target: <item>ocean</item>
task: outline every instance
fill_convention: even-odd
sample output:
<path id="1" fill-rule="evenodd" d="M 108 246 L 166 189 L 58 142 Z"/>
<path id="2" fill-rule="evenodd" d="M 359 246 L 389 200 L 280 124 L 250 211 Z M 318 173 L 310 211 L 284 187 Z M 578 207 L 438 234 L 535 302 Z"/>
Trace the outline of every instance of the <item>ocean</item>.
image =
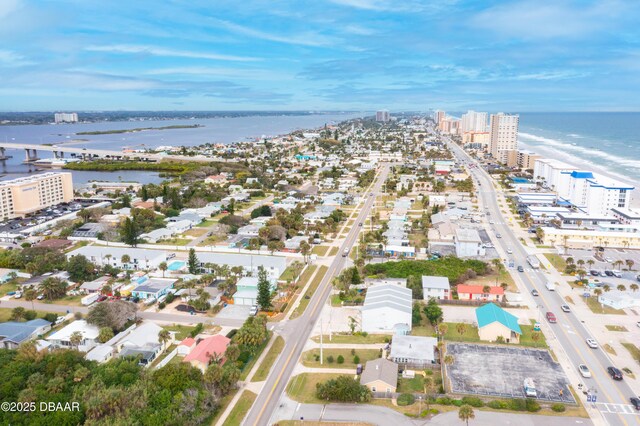
<path id="1" fill-rule="evenodd" d="M 209 143 L 230 143 L 254 140 L 263 136 L 273 136 L 285 134 L 298 129 L 312 129 L 364 115 L 360 113 L 335 113 L 333 114 L 250 116 L 202 119 L 108 122 L 49 125 L 22 125 L 0 126 L 0 141 L 14 143 L 51 144 L 101 149 L 120 150 L 125 147 L 136 149 L 161 146 L 193 146 Z M 160 183 L 163 179 L 154 172 L 85 172 L 71 171 L 74 177 L 74 186 L 80 186 L 92 180 L 117 181 L 137 181 L 143 183 Z M 37 170 L 34 165 L 21 164 L 25 157 L 24 150 L 6 150 L 7 154 L 14 157 L 4 162 L 0 162 L 0 180 L 7 180 L 50 170 Z M 169 126 L 178 125 L 197 125 L 203 127 L 162 130 L 149 130 L 132 133 L 97 135 L 75 135 L 79 132 L 84 132 Z M 53 154 L 43 151 L 38 153 L 40 158 L 51 158 Z"/>
<path id="2" fill-rule="evenodd" d="M 537 153 L 547 158 L 554 158 L 585 170 L 589 170 L 615 179 L 634 184 L 636 188 L 640 188 L 640 113 L 596 112 L 581 112 L 579 113 L 520 113 L 519 130 L 519 146 Z"/>

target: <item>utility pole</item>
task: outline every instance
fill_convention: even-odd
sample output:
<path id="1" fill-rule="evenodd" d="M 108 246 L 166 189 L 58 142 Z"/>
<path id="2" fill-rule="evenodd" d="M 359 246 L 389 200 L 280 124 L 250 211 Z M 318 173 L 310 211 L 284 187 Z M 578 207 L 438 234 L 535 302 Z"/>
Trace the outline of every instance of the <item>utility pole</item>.
<path id="1" fill-rule="evenodd" d="M 322 316 L 320 316 L 320 327 L 321 331 L 320 338 L 320 365 L 323 365 L 323 325 Z"/>

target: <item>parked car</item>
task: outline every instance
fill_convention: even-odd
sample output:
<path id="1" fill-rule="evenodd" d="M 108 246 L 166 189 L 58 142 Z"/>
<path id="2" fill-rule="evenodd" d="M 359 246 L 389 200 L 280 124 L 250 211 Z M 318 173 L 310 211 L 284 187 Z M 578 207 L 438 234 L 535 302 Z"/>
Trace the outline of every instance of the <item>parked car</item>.
<path id="1" fill-rule="evenodd" d="M 57 325 L 65 321 L 65 317 L 63 316 L 58 316 L 55 322 L 55 325 Z"/>
<path id="2" fill-rule="evenodd" d="M 44 295 L 42 294 L 41 294 L 37 296 L 37 300 L 42 300 L 44 299 Z"/>
<path id="3" fill-rule="evenodd" d="M 607 367 L 607 371 L 612 378 L 612 379 L 617 380 L 623 380 L 622 372 L 617 368 L 612 366 Z"/>
<path id="4" fill-rule="evenodd" d="M 598 347 L 598 343 L 594 340 L 596 339 L 588 338 L 586 340 L 587 345 L 591 348 L 593 349 L 597 349 Z"/>
<path id="5" fill-rule="evenodd" d="M 22 297 L 23 293 L 20 291 L 16 291 L 13 297 L 16 299 L 18 299 Z"/>
<path id="6" fill-rule="evenodd" d="M 557 319 L 555 315 L 551 312 L 547 312 L 546 315 L 546 317 L 550 324 L 551 323 L 557 323 Z"/>
<path id="7" fill-rule="evenodd" d="M 258 306 L 256 305 L 252 305 L 250 309 L 249 314 L 251 316 L 256 316 L 258 312 Z"/>
<path id="8" fill-rule="evenodd" d="M 612 263 L 613 261 L 614 260 L 610 257 L 604 257 L 604 261 L 608 263 Z"/>
<path id="9" fill-rule="evenodd" d="M 588 368 L 585 364 L 580 364 L 578 367 L 579 371 L 582 376 L 586 378 L 591 377 L 591 374 Z"/>
<path id="10" fill-rule="evenodd" d="M 606 276 L 614 276 L 613 272 L 610 270 L 605 270 L 604 272 Z"/>
<path id="11" fill-rule="evenodd" d="M 598 271 L 597 270 L 593 270 L 593 269 L 589 271 L 592 276 L 598 276 L 600 275 Z"/>
<path id="12" fill-rule="evenodd" d="M 565 304 L 566 305 L 562 305 L 561 308 L 563 312 L 571 312 L 570 308 L 569 306 Z"/>
<path id="13" fill-rule="evenodd" d="M 535 296 L 539 296 L 539 294 L 537 290 L 535 289 L 534 288 L 531 292 L 532 295 Z"/>
<path id="14" fill-rule="evenodd" d="M 613 275 L 614 276 L 618 278 L 621 278 L 622 276 L 621 272 L 619 270 L 615 270 L 615 269 L 611 271 Z"/>

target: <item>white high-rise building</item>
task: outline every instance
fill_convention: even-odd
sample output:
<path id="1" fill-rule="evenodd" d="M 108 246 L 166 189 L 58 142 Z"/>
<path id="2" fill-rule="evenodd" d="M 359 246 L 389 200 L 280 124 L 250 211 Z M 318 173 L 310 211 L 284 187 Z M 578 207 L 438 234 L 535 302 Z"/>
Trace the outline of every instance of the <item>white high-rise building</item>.
<path id="1" fill-rule="evenodd" d="M 445 111 L 438 110 L 434 112 L 433 116 L 436 126 L 439 126 L 442 121 L 446 118 L 446 114 Z"/>
<path id="2" fill-rule="evenodd" d="M 55 123 L 73 123 L 78 122 L 78 117 L 77 113 L 55 113 L 54 116 Z"/>
<path id="3" fill-rule="evenodd" d="M 487 131 L 487 120 L 488 114 L 485 112 L 477 112 L 470 110 L 461 116 L 461 132 L 477 132 L 481 133 Z"/>
<path id="4" fill-rule="evenodd" d="M 507 115 L 503 113 L 499 113 L 490 115 L 490 146 L 489 144 L 490 152 L 494 159 L 502 163 L 507 163 L 508 151 L 517 150 L 518 142 L 518 131 L 519 115 Z"/>
<path id="5" fill-rule="evenodd" d="M 69 202 L 73 200 L 73 189 L 72 174 L 68 172 L 50 172 L 0 182 L 0 218 L 5 220 L 17 217 L 22 217 L 47 207 L 56 205 L 65 202 Z"/>
<path id="6" fill-rule="evenodd" d="M 384 110 L 381 110 L 376 112 L 376 121 L 379 122 L 386 122 L 390 121 L 390 115 L 388 111 Z"/>

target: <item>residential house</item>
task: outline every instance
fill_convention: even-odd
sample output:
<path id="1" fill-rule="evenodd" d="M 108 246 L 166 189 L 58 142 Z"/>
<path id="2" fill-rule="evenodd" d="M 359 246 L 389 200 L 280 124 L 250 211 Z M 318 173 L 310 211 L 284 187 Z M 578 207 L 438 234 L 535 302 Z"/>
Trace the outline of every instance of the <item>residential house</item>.
<path id="1" fill-rule="evenodd" d="M 305 241 L 308 242 L 309 238 L 308 236 L 300 235 L 292 237 L 291 238 L 285 241 L 285 250 L 288 251 L 292 251 L 296 252 L 300 250 L 300 244 Z"/>
<path id="2" fill-rule="evenodd" d="M 125 335 L 114 345 L 119 354 L 119 357 L 126 357 L 128 356 L 139 357 L 139 364 L 143 366 L 149 366 L 166 348 L 166 344 L 160 341 L 159 334 L 164 329 L 152 322 L 147 321 L 137 326 L 131 327 L 129 332 Z"/>
<path id="3" fill-rule="evenodd" d="M 484 285 L 474 285 L 458 284 L 456 288 L 457 288 L 458 298 L 461 300 L 475 300 L 496 301 L 500 301 L 504 295 L 504 291 L 502 287 L 496 286 L 489 286 L 489 293 L 484 293 Z"/>
<path id="4" fill-rule="evenodd" d="M 141 249 L 140 248 L 104 246 L 84 246 L 67 253 L 67 260 L 77 255 L 83 255 L 90 261 L 99 266 L 103 266 L 107 264 L 122 269 L 131 269 L 135 270 L 142 269 L 157 269 L 160 263 L 166 261 L 167 257 L 167 253 L 161 250 Z M 121 262 L 124 255 L 129 256 L 130 261 L 124 264 Z"/>
<path id="5" fill-rule="evenodd" d="M 75 332 L 79 332 L 83 336 L 77 348 L 80 352 L 87 352 L 98 344 L 99 328 L 88 323 L 84 320 L 76 320 L 46 338 L 53 348 L 64 348 L 69 349 L 74 348 L 71 342 L 71 337 Z"/>
<path id="6" fill-rule="evenodd" d="M 173 223 L 184 221 L 189 221 L 192 227 L 196 226 L 202 222 L 203 218 L 199 214 L 192 212 L 187 212 L 183 211 L 177 216 L 164 219 L 168 222 L 175 222 Z"/>
<path id="7" fill-rule="evenodd" d="M 391 346 L 390 359 L 394 362 L 405 367 L 419 369 L 423 369 L 427 366 L 436 363 L 436 355 L 437 339 L 433 337 L 429 337 L 402 335 L 394 335 Z"/>
<path id="8" fill-rule="evenodd" d="M 140 235 L 140 238 L 149 243 L 154 244 L 164 240 L 172 238 L 175 232 L 171 229 L 167 228 L 160 228 L 151 231 L 147 233 Z"/>
<path id="9" fill-rule="evenodd" d="M 103 287 L 107 284 L 110 279 L 110 276 L 102 276 L 92 281 L 86 282 L 81 285 L 80 289 L 89 294 L 94 293 L 100 293 Z"/>
<path id="10" fill-rule="evenodd" d="M 260 216 L 250 220 L 249 223 L 260 228 L 266 226 L 267 222 L 274 218 L 271 216 Z"/>
<path id="11" fill-rule="evenodd" d="M 222 174 L 217 174 L 219 175 L 212 175 L 205 178 L 204 182 L 208 184 L 221 185 L 219 186 L 224 185 L 228 183 L 228 180 L 226 176 Z"/>
<path id="12" fill-rule="evenodd" d="M 190 219 L 186 219 L 175 221 L 171 221 L 167 224 L 166 228 L 174 234 L 180 234 L 190 229 L 194 226 L 194 221 L 196 217 L 199 224 L 203 220 L 199 215 L 195 214 L 189 214 Z"/>
<path id="13" fill-rule="evenodd" d="M 34 319 L 24 322 L 8 322 L 0 323 L 0 348 L 5 349 L 17 349 L 20 344 L 24 342 L 35 338 L 40 335 L 42 335 L 49 331 L 51 327 L 51 323 L 43 319 Z"/>
<path id="14" fill-rule="evenodd" d="M 243 277 L 239 279 L 236 285 L 237 290 L 233 297 L 235 305 L 246 305 L 251 306 L 256 304 L 258 292 L 258 278 L 253 276 L 248 277 Z M 276 278 L 272 277 L 269 279 L 272 291 L 277 288 L 277 283 Z"/>
<path id="15" fill-rule="evenodd" d="M 396 324 L 406 324 L 411 328 L 412 320 L 412 290 L 398 285 L 390 284 L 373 285 L 368 288 L 363 307 L 361 309 L 362 322 L 361 320 L 362 331 L 370 333 L 388 333 L 393 331 Z"/>
<path id="16" fill-rule="evenodd" d="M 475 257 L 484 256 L 486 252 L 481 239 L 477 230 L 469 228 L 457 228 L 455 232 L 454 243 L 455 243 L 456 255 L 461 258 L 466 257 Z"/>
<path id="17" fill-rule="evenodd" d="M 260 266 L 264 268 L 269 276 L 277 278 L 286 270 L 287 258 L 276 256 L 246 254 L 230 253 L 221 253 L 199 252 L 197 254 L 200 262 L 200 267 L 206 271 L 208 271 L 207 265 L 211 264 L 222 265 L 226 265 L 230 267 L 238 266 L 242 267 L 246 274 L 257 275 Z"/>
<path id="18" fill-rule="evenodd" d="M 73 231 L 69 239 L 78 240 L 96 240 L 107 228 L 104 224 L 100 223 L 85 223 Z"/>
<path id="19" fill-rule="evenodd" d="M 501 337 L 507 343 L 519 343 L 522 331 L 518 323 L 518 318 L 493 303 L 488 303 L 476 309 L 475 311 L 478 327 L 478 332 L 480 339 L 484 341 L 495 342 Z"/>
<path id="20" fill-rule="evenodd" d="M 181 356 L 185 356 L 192 352 L 195 348 L 197 343 L 195 339 L 190 337 L 188 337 L 183 340 L 177 347 L 177 355 Z"/>
<path id="21" fill-rule="evenodd" d="M 258 237 L 260 228 L 259 226 L 250 224 L 251 225 L 247 225 L 240 227 L 237 231 L 237 235 L 238 235 L 251 238 Z"/>
<path id="22" fill-rule="evenodd" d="M 398 364 L 383 358 L 377 358 L 377 359 L 366 362 L 365 368 L 360 377 L 360 384 L 365 386 L 373 392 L 395 393 L 397 388 L 398 376 Z"/>
<path id="23" fill-rule="evenodd" d="M 428 300 L 431 298 L 447 300 L 451 300 L 451 292 L 450 285 L 448 277 L 434 276 L 422 276 L 423 299 Z"/>
<path id="24" fill-rule="evenodd" d="M 194 349 L 184 357 L 183 362 L 188 362 L 193 366 L 200 369 L 204 373 L 211 362 L 217 362 L 221 365 L 223 365 L 225 361 L 224 355 L 227 347 L 230 343 L 230 339 L 222 335 L 216 335 L 214 336 L 205 338 L 198 342 Z"/>
<path id="25" fill-rule="evenodd" d="M 168 278 L 150 278 L 152 279 L 147 279 L 134 288 L 132 292 L 132 297 L 137 297 L 142 300 L 145 300 L 153 298 L 157 300 L 162 296 L 168 293 L 170 289 L 172 289 L 177 280 Z"/>

